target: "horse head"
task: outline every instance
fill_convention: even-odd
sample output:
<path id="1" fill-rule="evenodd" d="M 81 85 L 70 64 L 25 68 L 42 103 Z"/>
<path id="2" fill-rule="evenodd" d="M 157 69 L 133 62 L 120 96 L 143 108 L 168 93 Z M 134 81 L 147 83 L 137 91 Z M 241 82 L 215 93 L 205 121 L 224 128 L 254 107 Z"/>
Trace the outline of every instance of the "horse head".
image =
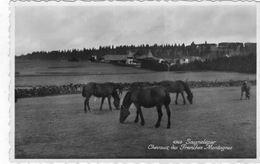
<path id="1" fill-rule="evenodd" d="M 132 103 L 131 97 L 132 91 L 128 91 L 125 96 L 122 103 L 120 113 L 120 120 L 119 118 L 120 123 L 123 123 L 130 114 L 129 109 Z"/>
<path id="2" fill-rule="evenodd" d="M 123 123 L 130 114 L 129 110 L 127 109 L 122 105 L 121 104 L 120 116 L 120 120 L 119 118 L 120 123 Z"/>
<path id="3" fill-rule="evenodd" d="M 114 102 L 113 103 L 116 109 L 119 110 L 120 106 L 120 101 L 122 93 L 122 88 L 120 84 L 116 84 L 116 87 L 114 87 L 114 91 L 112 93 L 112 97 L 114 98 Z"/>
<path id="4" fill-rule="evenodd" d="M 122 95 L 123 87 L 123 85 L 119 83 L 117 84 L 116 85 L 116 89 L 119 95 Z"/>
<path id="5" fill-rule="evenodd" d="M 193 102 L 193 93 L 191 92 L 192 93 L 188 94 L 187 98 L 191 105 Z"/>
<path id="6" fill-rule="evenodd" d="M 119 110 L 120 106 L 120 98 L 118 94 L 116 95 L 118 96 L 113 96 L 114 100 L 114 102 L 113 103 L 116 109 Z"/>

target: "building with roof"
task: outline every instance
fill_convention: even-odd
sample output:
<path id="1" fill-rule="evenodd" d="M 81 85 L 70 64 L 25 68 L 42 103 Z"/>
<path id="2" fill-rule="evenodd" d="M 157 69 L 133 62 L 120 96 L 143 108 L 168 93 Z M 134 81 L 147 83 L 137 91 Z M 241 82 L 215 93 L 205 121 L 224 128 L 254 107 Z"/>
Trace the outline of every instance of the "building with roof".
<path id="1" fill-rule="evenodd" d="M 118 55 L 109 54 L 105 55 L 99 58 L 99 61 L 102 62 L 126 62 L 127 58 L 127 56 L 125 55 Z"/>
<path id="2" fill-rule="evenodd" d="M 136 54 L 134 55 L 137 60 L 160 60 L 158 58 L 154 57 L 150 50 L 149 51 L 148 53 L 143 55 L 139 54 Z"/>

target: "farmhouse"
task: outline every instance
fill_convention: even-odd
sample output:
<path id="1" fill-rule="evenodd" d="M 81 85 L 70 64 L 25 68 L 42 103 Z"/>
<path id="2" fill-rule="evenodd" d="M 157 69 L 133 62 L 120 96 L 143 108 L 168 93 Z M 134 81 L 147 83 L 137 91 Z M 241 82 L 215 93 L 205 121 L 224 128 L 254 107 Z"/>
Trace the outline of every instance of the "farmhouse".
<path id="1" fill-rule="evenodd" d="M 126 64 L 136 64 L 137 60 L 135 56 L 135 55 L 139 56 L 137 55 L 141 55 L 137 52 L 128 51 L 127 56 L 126 54 L 127 57 Z"/>
<path id="2" fill-rule="evenodd" d="M 179 58 L 176 62 L 176 64 L 188 64 L 189 63 L 189 59 L 187 58 Z"/>
<path id="3" fill-rule="evenodd" d="M 137 54 L 134 55 L 137 60 L 142 60 L 140 61 L 145 60 L 160 60 L 158 58 L 154 57 L 150 50 L 149 51 L 146 55 L 145 53 L 145 55 Z"/>
<path id="4" fill-rule="evenodd" d="M 99 57 L 99 61 L 104 62 L 112 62 L 116 63 L 121 62 L 126 62 L 127 60 L 127 56 L 125 55 L 116 55 L 109 54 L 105 55 L 100 58 Z"/>

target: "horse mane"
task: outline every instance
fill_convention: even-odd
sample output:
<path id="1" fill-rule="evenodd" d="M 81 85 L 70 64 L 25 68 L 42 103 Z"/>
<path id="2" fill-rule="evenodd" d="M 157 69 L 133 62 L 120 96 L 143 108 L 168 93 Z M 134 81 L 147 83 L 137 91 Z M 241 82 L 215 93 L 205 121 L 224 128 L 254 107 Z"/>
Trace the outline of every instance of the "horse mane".
<path id="1" fill-rule="evenodd" d="M 110 82 L 106 82 L 106 83 L 111 85 L 115 88 L 114 89 L 118 90 L 117 89 L 119 90 L 119 94 L 122 95 L 123 88 L 122 84 L 118 83 Z"/>
<path id="2" fill-rule="evenodd" d="M 127 107 L 125 106 L 125 108 L 129 108 L 132 103 L 132 100 L 131 100 L 131 94 L 133 93 L 131 91 L 129 91 L 126 94 L 123 100 L 122 105 L 127 105 Z M 128 101 L 126 101 L 130 99 L 130 104 L 128 104 Z M 127 104 L 124 104 L 127 103 Z M 128 106 L 129 105 L 129 106 Z"/>
<path id="3" fill-rule="evenodd" d="M 188 85 L 184 82 L 180 80 L 177 82 L 179 82 L 184 86 L 184 90 L 189 96 L 191 93 L 191 91 Z"/>

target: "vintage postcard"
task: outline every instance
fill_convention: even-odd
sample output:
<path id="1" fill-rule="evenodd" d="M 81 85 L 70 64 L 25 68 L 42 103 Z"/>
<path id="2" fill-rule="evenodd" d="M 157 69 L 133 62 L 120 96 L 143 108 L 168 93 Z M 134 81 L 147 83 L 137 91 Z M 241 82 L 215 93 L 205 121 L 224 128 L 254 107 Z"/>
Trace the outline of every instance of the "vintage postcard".
<path id="1" fill-rule="evenodd" d="M 208 162 L 229 163 L 255 163 L 259 161 L 257 126 L 257 40 L 257 16 L 259 12 L 259 5 L 255 2 L 148 2 L 122 2 L 118 1 L 108 2 L 33 2 L 12 1 L 10 5 L 11 14 L 10 18 L 11 24 L 10 32 L 11 46 L 10 58 L 11 62 L 11 109 L 10 158 L 11 162 L 64 162 L 78 162 L 147 163 L 204 163 Z"/>

